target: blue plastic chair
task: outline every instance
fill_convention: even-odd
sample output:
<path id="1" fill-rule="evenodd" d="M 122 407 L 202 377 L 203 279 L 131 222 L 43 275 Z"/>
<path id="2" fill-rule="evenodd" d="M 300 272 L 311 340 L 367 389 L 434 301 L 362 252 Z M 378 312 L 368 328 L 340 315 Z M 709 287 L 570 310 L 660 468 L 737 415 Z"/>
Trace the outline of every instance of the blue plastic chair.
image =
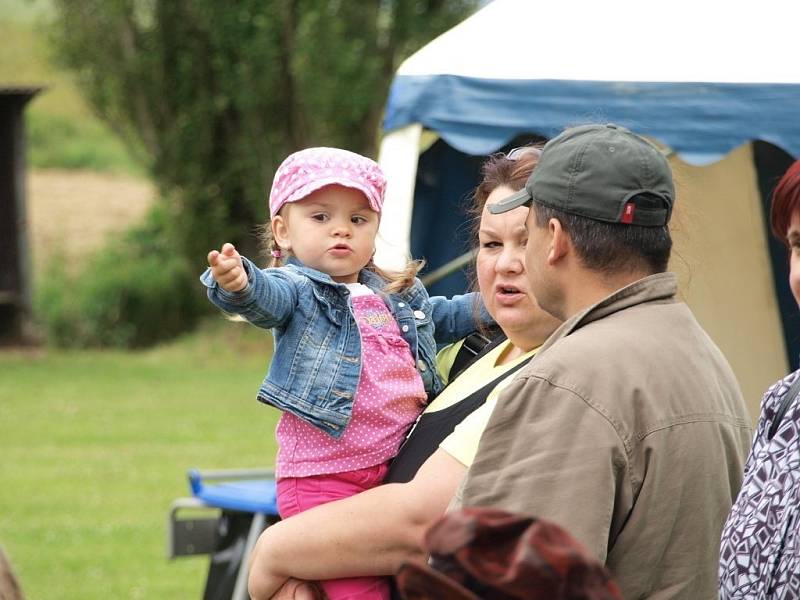
<path id="1" fill-rule="evenodd" d="M 279 519 L 276 502 L 274 471 L 259 469 L 204 471 L 193 469 L 187 473 L 192 497 L 176 499 L 171 505 L 168 524 L 168 554 L 170 558 L 189 555 L 212 554 L 216 551 L 220 535 L 220 523 L 223 515 L 238 513 L 252 516 L 249 528 L 237 569 L 235 583 L 231 597 L 232 600 L 248 600 L 247 581 L 249 559 L 258 537 L 265 528 Z M 205 598 L 219 598 L 210 591 L 216 587 L 213 563 L 207 577 Z M 215 516 L 197 516 L 198 512 L 214 508 Z M 194 513 L 193 518 L 185 518 L 187 513 Z"/>

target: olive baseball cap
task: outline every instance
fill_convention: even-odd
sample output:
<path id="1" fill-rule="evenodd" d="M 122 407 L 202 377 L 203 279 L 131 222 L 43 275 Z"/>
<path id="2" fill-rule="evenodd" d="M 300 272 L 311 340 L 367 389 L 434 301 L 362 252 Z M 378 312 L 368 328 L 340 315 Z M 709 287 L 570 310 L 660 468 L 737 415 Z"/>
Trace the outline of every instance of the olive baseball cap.
<path id="1" fill-rule="evenodd" d="M 648 141 L 625 128 L 611 124 L 577 126 L 566 130 L 545 145 L 537 165 L 522 190 L 507 198 L 489 206 L 490 213 L 499 214 L 521 206 L 530 206 L 532 202 L 568 213 L 599 221 L 653 227 L 665 226 L 669 222 L 674 202 L 674 185 L 671 170 L 664 154 Z M 647 203 L 636 203 L 633 198 L 640 195 L 652 200 Z"/>

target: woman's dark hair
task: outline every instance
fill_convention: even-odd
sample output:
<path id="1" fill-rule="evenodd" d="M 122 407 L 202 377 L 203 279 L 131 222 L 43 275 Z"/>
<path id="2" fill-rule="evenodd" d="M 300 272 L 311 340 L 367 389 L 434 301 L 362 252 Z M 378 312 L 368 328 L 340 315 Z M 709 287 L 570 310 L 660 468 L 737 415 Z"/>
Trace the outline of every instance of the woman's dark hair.
<path id="1" fill-rule="evenodd" d="M 773 192 L 770 216 L 772 232 L 779 240 L 788 245 L 787 234 L 792 215 L 796 210 L 800 209 L 800 160 L 796 160 L 789 168 L 780 180 Z"/>
<path id="2" fill-rule="evenodd" d="M 542 147 L 532 145 L 518 149 L 514 152 L 516 158 L 510 158 L 505 154 L 496 154 L 489 157 L 482 166 L 481 170 L 482 178 L 473 195 L 473 201 L 467 212 L 472 224 L 471 231 L 472 245 L 473 249 L 478 249 L 478 234 L 480 227 L 481 215 L 489 195 L 496 189 L 502 186 L 506 186 L 515 191 L 522 189 L 538 162 Z M 529 147 L 531 151 L 524 151 Z"/>

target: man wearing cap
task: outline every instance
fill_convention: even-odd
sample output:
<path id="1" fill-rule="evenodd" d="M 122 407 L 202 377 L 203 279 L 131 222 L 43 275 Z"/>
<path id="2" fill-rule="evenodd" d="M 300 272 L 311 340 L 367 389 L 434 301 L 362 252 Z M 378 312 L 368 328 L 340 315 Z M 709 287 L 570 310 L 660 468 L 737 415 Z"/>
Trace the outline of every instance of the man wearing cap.
<path id="1" fill-rule="evenodd" d="M 683 303 L 676 300 L 676 275 L 666 272 L 671 249 L 668 225 L 674 201 L 674 187 L 668 161 L 655 146 L 624 128 L 611 125 L 587 125 L 567 130 L 546 144 L 538 165 L 522 191 L 490 207 L 494 213 L 529 204 L 526 266 L 531 288 L 542 308 L 565 321 L 502 394 L 486 428 L 476 457 L 455 502 L 467 506 L 491 506 L 551 520 L 566 528 L 609 568 L 620 584 L 624 598 L 716 598 L 718 549 L 721 527 L 739 488 L 752 431 L 738 385 L 725 358 Z"/>

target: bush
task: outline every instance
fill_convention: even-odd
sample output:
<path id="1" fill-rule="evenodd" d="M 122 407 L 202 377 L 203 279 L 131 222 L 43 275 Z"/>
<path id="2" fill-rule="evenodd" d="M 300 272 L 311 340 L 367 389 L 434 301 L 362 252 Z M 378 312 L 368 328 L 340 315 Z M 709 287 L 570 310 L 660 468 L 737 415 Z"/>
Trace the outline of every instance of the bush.
<path id="1" fill-rule="evenodd" d="M 171 338 L 192 328 L 200 315 L 208 312 L 210 306 L 206 301 L 198 279 L 199 265 L 189 264 L 176 249 L 163 211 L 156 209 L 148 217 L 146 222 L 127 233 L 117 244 L 90 257 L 85 270 L 74 276 L 55 263 L 47 267 L 38 287 L 35 302 L 36 313 L 49 343 L 63 347 L 143 347 Z"/>
<path id="2" fill-rule="evenodd" d="M 53 58 L 73 71 L 94 112 L 131 148 L 140 149 L 148 172 L 157 184 L 182 211 L 174 230 L 182 232 L 177 250 L 190 261 L 223 239 L 247 250 L 251 227 L 263 220 L 265 195 L 276 166 L 291 152 L 307 146 L 332 145 L 371 155 L 375 153 L 383 107 L 395 69 L 406 56 L 471 13 L 478 4 L 477 0 L 385 0 L 378 2 L 243 0 L 234 3 L 215 0 L 175 0 L 151 2 L 132 0 L 53 0 L 55 17 L 49 31 Z"/>
<path id="3" fill-rule="evenodd" d="M 32 110 L 28 113 L 27 124 L 27 136 L 29 152 L 28 159 L 30 166 L 41 168 L 85 169 L 105 172 L 118 172 L 132 174 L 144 174 L 143 166 L 136 164 L 128 151 L 117 137 L 103 125 L 97 122 L 84 120 L 80 124 L 66 116 L 46 114 L 40 111 Z"/>

